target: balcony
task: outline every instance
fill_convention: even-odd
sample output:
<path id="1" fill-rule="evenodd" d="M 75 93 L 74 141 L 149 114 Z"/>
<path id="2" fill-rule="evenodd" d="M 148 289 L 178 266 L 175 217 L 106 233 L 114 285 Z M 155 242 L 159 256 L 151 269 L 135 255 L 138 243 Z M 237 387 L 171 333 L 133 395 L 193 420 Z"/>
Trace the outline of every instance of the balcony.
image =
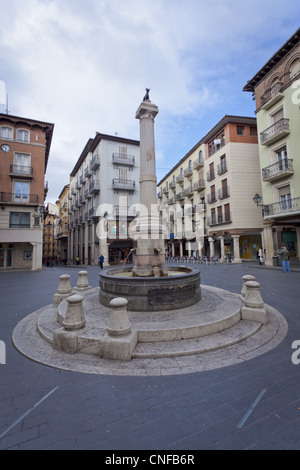
<path id="1" fill-rule="evenodd" d="M 194 191 L 193 187 L 191 184 L 189 187 L 184 189 L 183 192 L 184 197 L 189 197 L 193 195 Z"/>
<path id="2" fill-rule="evenodd" d="M 168 187 L 166 186 L 165 186 L 162 191 L 163 194 L 167 194 L 169 191 Z"/>
<path id="3" fill-rule="evenodd" d="M 225 161 L 223 162 L 222 163 L 218 165 L 217 170 L 218 175 L 221 175 L 228 171 L 227 166 L 227 162 Z"/>
<path id="4" fill-rule="evenodd" d="M 284 95 L 283 95 L 282 91 L 283 87 L 283 83 L 281 82 L 277 82 L 274 86 L 269 89 L 262 95 L 260 100 L 261 102 L 261 107 L 264 111 L 269 109 L 283 98 Z"/>
<path id="5" fill-rule="evenodd" d="M 223 199 L 229 197 L 230 195 L 229 187 L 228 186 L 223 188 L 222 188 L 218 190 L 218 197 L 219 199 Z"/>
<path id="6" fill-rule="evenodd" d="M 198 169 L 203 167 L 204 163 L 204 160 L 202 156 L 202 158 L 198 157 L 196 161 L 194 161 L 193 166 L 194 170 L 198 170 Z"/>
<path id="7" fill-rule="evenodd" d="M 85 180 L 85 176 L 83 175 L 81 175 L 79 179 L 81 185 L 83 185 Z"/>
<path id="8" fill-rule="evenodd" d="M 210 170 L 212 171 L 207 172 L 207 181 L 209 182 L 211 181 L 215 178 L 215 174 L 214 170 Z"/>
<path id="9" fill-rule="evenodd" d="M 228 214 L 221 214 L 216 216 L 208 217 L 207 221 L 207 225 L 210 226 L 212 226 L 224 224 L 231 223 L 231 215 L 230 213 Z"/>
<path id="10" fill-rule="evenodd" d="M 100 157 L 101 156 L 97 155 L 93 157 L 91 161 L 90 167 L 92 171 L 93 171 L 97 170 L 100 166 Z"/>
<path id="11" fill-rule="evenodd" d="M 184 200 L 185 195 L 184 197 L 183 192 L 179 192 L 181 193 L 176 194 L 176 201 Z"/>
<path id="12" fill-rule="evenodd" d="M 285 177 L 290 175 L 294 173 L 293 166 L 293 159 L 284 159 L 268 166 L 262 169 L 262 177 L 263 181 L 268 182 L 274 181 Z"/>
<path id="13" fill-rule="evenodd" d="M 191 168 L 190 166 L 184 170 L 184 176 L 187 177 L 191 177 L 193 173 L 193 169 L 191 165 Z"/>
<path id="14" fill-rule="evenodd" d="M 217 201 L 217 198 L 215 193 L 211 193 L 207 195 L 207 202 L 209 203 L 213 203 Z"/>
<path id="15" fill-rule="evenodd" d="M 90 209 L 89 210 L 88 218 L 91 219 L 99 217 L 96 215 L 96 211 L 94 207 L 93 207 Z"/>
<path id="16" fill-rule="evenodd" d="M 48 192 L 48 181 L 44 181 L 44 197 L 46 197 Z"/>
<path id="17" fill-rule="evenodd" d="M 135 164 L 135 156 L 117 153 L 113 153 L 112 156 L 112 158 L 113 164 L 118 165 L 118 164 L 123 165 L 129 166 L 133 167 Z"/>
<path id="18" fill-rule="evenodd" d="M 37 194 L 24 195 L 24 194 L 11 193 L 1 192 L 0 195 L 0 203 L 22 204 L 25 205 L 36 205 L 39 203 Z"/>
<path id="19" fill-rule="evenodd" d="M 176 187 L 176 183 L 175 179 L 173 180 L 169 183 L 169 188 L 171 189 L 175 189 Z"/>
<path id="20" fill-rule="evenodd" d="M 194 190 L 197 191 L 201 191 L 205 189 L 205 184 L 204 180 L 198 180 L 198 181 L 194 183 Z"/>
<path id="21" fill-rule="evenodd" d="M 288 199 L 284 201 L 279 201 L 274 203 L 268 204 L 263 206 L 263 209 L 264 217 L 273 216 L 273 217 L 280 216 L 278 217 L 283 216 L 288 213 L 289 215 L 294 212 L 299 212 L 300 214 L 300 197 L 296 197 L 298 198 L 294 198 Z"/>
<path id="22" fill-rule="evenodd" d="M 71 195 L 75 196 L 76 194 L 76 188 L 73 186 L 71 190 Z"/>
<path id="23" fill-rule="evenodd" d="M 93 181 L 92 181 L 89 186 L 89 193 L 92 194 L 98 194 L 100 191 L 100 186 L 99 182 Z"/>
<path id="24" fill-rule="evenodd" d="M 184 176 L 185 175 L 181 174 L 177 176 L 176 179 L 176 183 L 181 184 L 185 183 L 184 182 Z"/>
<path id="25" fill-rule="evenodd" d="M 92 194 L 90 194 L 89 189 L 90 188 L 86 188 L 84 193 L 85 199 L 90 199 L 92 198 Z"/>
<path id="26" fill-rule="evenodd" d="M 266 145 L 266 146 L 270 145 L 286 136 L 290 133 L 289 124 L 289 119 L 283 118 L 281 119 L 280 119 L 260 134 L 261 142 L 262 145 Z"/>
<path id="27" fill-rule="evenodd" d="M 29 166 L 24 166 L 20 165 L 10 164 L 10 173 L 9 171 L 10 176 L 15 177 L 22 177 L 20 178 L 26 177 L 26 179 L 31 178 L 33 178 L 33 168 Z"/>
<path id="28" fill-rule="evenodd" d="M 84 174 L 86 178 L 88 178 L 92 175 L 92 171 L 90 167 L 89 168 L 89 164 L 85 169 Z"/>
<path id="29" fill-rule="evenodd" d="M 170 199 L 169 197 L 168 204 L 169 205 L 173 205 L 176 201 L 176 197 L 171 197 Z"/>
<path id="30" fill-rule="evenodd" d="M 133 180 L 114 179 L 113 179 L 112 182 L 112 188 L 115 190 L 123 190 L 132 192 L 135 191 L 135 181 Z"/>

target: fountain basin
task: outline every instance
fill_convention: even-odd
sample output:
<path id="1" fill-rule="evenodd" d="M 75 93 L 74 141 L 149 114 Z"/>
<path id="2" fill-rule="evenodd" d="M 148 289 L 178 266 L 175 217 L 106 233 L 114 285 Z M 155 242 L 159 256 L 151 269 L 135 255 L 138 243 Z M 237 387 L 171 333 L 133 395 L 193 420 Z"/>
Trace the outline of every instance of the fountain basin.
<path id="1" fill-rule="evenodd" d="M 201 300 L 200 273 L 198 269 L 189 268 L 180 266 L 169 268 L 168 272 L 168 276 L 158 277 L 140 277 L 132 275 L 132 267 L 126 267 L 114 268 L 100 274 L 99 285 L 100 286 L 99 299 L 101 304 L 108 307 L 111 300 L 116 297 L 123 297 L 127 299 L 128 303 L 127 309 L 130 311 L 162 311 L 185 308 L 195 304 Z"/>

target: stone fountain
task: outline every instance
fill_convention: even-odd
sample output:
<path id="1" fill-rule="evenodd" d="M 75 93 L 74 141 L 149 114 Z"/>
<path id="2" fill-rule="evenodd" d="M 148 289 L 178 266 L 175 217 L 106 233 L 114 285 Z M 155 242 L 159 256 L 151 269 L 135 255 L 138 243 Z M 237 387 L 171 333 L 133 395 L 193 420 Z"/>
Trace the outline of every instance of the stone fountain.
<path id="1" fill-rule="evenodd" d="M 171 274 L 165 263 L 164 228 L 160 221 L 157 203 L 157 184 L 155 158 L 154 120 L 159 111 L 157 106 L 149 100 L 149 89 L 146 95 L 136 112 L 136 117 L 140 122 L 140 202 L 141 212 L 132 224 L 132 235 L 135 242 L 135 248 L 133 252 L 133 268 L 116 268 L 100 274 L 100 292 L 99 297 L 101 304 L 108 306 L 113 297 L 122 296 L 128 300 L 128 310 L 137 311 L 158 311 L 184 308 L 193 305 L 201 300 L 200 275 L 199 270 L 184 267 L 173 268 Z"/>

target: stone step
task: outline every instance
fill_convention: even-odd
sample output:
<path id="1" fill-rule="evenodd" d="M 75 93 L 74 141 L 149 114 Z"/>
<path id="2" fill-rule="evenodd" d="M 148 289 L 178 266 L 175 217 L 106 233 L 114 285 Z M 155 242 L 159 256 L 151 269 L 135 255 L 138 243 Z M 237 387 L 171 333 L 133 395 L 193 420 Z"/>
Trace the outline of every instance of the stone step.
<path id="1" fill-rule="evenodd" d="M 188 355 L 206 352 L 227 347 L 242 341 L 255 334 L 261 328 L 261 323 L 259 322 L 247 320 L 241 320 L 233 326 L 226 329 L 220 332 L 214 333 L 196 338 L 176 340 L 172 341 L 140 342 L 138 343 L 133 353 L 133 358 L 147 358 L 170 357 Z"/>

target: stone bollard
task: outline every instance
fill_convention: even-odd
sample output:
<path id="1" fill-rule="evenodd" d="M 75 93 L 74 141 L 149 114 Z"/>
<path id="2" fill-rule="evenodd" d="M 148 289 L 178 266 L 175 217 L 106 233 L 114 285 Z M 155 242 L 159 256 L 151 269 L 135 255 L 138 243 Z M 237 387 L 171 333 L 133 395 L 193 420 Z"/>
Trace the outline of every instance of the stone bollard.
<path id="1" fill-rule="evenodd" d="M 109 326 L 107 329 L 108 334 L 111 336 L 122 336 L 127 335 L 131 333 L 131 323 L 130 323 L 127 311 L 127 306 L 128 302 L 127 299 L 119 297 L 121 298 L 116 298 L 111 300 L 110 303 L 111 310 L 110 315 L 110 319 Z"/>
<path id="2" fill-rule="evenodd" d="M 67 330 L 77 330 L 83 328 L 85 325 L 85 319 L 82 302 L 83 302 L 83 297 L 79 295 L 75 294 L 67 298 L 68 305 L 67 309 L 63 323 L 63 327 Z"/>
<path id="3" fill-rule="evenodd" d="M 241 278 L 243 279 L 243 284 L 241 294 L 244 298 L 245 297 L 246 289 L 246 282 L 250 281 L 254 281 L 257 279 L 254 276 L 250 275 L 245 275 Z"/>
<path id="4" fill-rule="evenodd" d="M 59 304 L 62 300 L 66 299 L 67 297 L 71 295 L 70 275 L 64 274 L 59 277 L 59 284 L 58 288 L 57 293 L 53 295 L 53 304 L 55 305 Z"/>
<path id="5" fill-rule="evenodd" d="M 89 286 L 87 275 L 88 274 L 87 271 L 79 271 L 78 274 L 77 284 L 75 290 L 83 290 L 90 289 L 93 287 Z"/>
<path id="6" fill-rule="evenodd" d="M 66 301 L 68 304 L 66 312 L 63 320 L 61 323 L 63 327 L 58 329 L 54 331 L 53 336 L 53 346 L 57 349 L 73 354 L 78 351 L 78 337 L 81 333 L 85 331 L 84 328 L 86 322 L 85 319 L 82 302 L 83 302 L 83 297 L 77 294 L 74 294 L 68 297 L 67 297 Z"/>
<path id="7" fill-rule="evenodd" d="M 115 298 L 110 301 L 110 305 L 111 309 L 109 325 L 106 336 L 101 340 L 100 347 L 100 356 L 106 359 L 110 359 L 126 361 L 131 360 L 133 351 L 138 342 L 137 331 L 131 331 L 131 324 L 128 316 L 127 309 L 128 300 L 124 298 Z"/>
<path id="8" fill-rule="evenodd" d="M 244 305 L 241 309 L 241 313 L 242 319 L 249 320 L 254 320 L 266 324 L 267 322 L 265 306 L 260 292 L 260 283 L 253 281 L 248 281 L 244 284 L 246 288 L 244 300 Z"/>

